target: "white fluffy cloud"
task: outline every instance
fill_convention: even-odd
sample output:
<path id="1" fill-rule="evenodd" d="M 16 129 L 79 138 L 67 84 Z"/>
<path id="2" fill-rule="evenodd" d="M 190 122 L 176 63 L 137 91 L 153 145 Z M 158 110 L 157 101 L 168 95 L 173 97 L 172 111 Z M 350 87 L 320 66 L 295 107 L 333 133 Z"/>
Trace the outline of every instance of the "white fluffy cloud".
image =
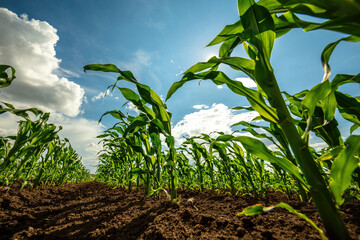
<path id="1" fill-rule="evenodd" d="M 94 102 L 104 98 L 106 96 L 113 96 L 109 89 L 108 88 L 105 92 L 101 92 L 97 95 L 92 98 L 91 99 L 92 102 Z"/>
<path id="2" fill-rule="evenodd" d="M 97 153 L 102 149 L 100 145 L 98 145 L 99 139 L 96 138 L 96 136 L 101 135 L 105 129 L 105 127 L 96 121 L 89 120 L 84 118 L 70 118 L 60 114 L 52 114 L 49 121 L 54 123 L 56 125 L 60 125 L 64 128 L 58 133 L 61 138 L 69 138 L 70 142 L 73 147 L 82 158 L 84 165 L 93 172 L 95 172 L 98 161 L 96 157 Z"/>
<path id="3" fill-rule="evenodd" d="M 199 110 L 204 109 L 208 109 L 209 107 L 209 106 L 202 104 L 198 105 L 194 105 L 193 108 Z"/>
<path id="4" fill-rule="evenodd" d="M 235 79 L 235 80 L 242 82 L 243 85 L 248 88 L 257 88 L 257 86 L 255 82 L 251 79 L 246 77 L 240 77 Z"/>
<path id="5" fill-rule="evenodd" d="M 0 132 L 0 136 L 6 136 L 15 135 L 17 131 L 18 121 L 23 119 L 13 114 L 7 113 L 5 113 L 1 115 L 1 121 Z"/>
<path id="6" fill-rule="evenodd" d="M 79 114 L 84 94 L 84 90 L 77 84 L 63 77 L 60 77 L 53 72 L 65 71 L 60 69 L 59 64 L 61 60 L 56 57 L 55 47 L 56 43 L 59 39 L 56 29 L 46 22 L 32 19 L 30 21 L 27 16 L 22 13 L 21 17 L 5 8 L 0 8 L 0 30 L 1 34 L 0 41 L 0 64 L 5 64 L 13 66 L 16 70 L 17 77 L 11 86 L 2 90 L 0 94 L 1 100 L 11 102 L 17 107 L 37 107 L 46 111 L 55 111 L 63 113 L 69 116 L 75 116 Z"/>
<path id="7" fill-rule="evenodd" d="M 140 112 L 137 108 L 132 102 L 128 102 L 126 106 L 124 107 L 128 110 L 130 110 L 136 112 L 138 115 Z"/>
<path id="8" fill-rule="evenodd" d="M 230 134 L 233 132 L 230 126 L 240 121 L 250 121 L 258 115 L 257 111 L 241 113 L 237 114 L 234 110 L 230 109 L 225 105 L 221 103 L 217 104 L 214 103 L 210 108 L 206 109 L 202 109 L 204 105 L 194 105 L 197 106 L 201 106 L 200 110 L 189 114 L 185 115 L 183 119 L 176 124 L 173 128 L 172 132 L 178 144 L 180 144 L 184 141 L 186 137 L 198 136 L 202 133 L 209 134 L 213 132 L 223 132 L 226 134 Z"/>
<path id="9" fill-rule="evenodd" d="M 55 44 L 59 39 L 56 29 L 46 22 L 32 19 L 30 21 L 26 15 L 22 14 L 20 17 L 14 13 L 4 8 L 0 8 L 0 64 L 12 65 L 16 70 L 17 77 L 9 87 L 0 90 L 0 101 L 11 102 L 16 108 L 35 107 L 51 113 L 49 122 L 53 123 L 64 128 L 59 133 L 61 139 L 65 137 L 69 139 L 71 144 L 83 159 L 83 164 L 94 172 L 95 166 L 98 162 L 96 155 L 100 148 L 97 144 L 99 140 L 95 137 L 101 134 L 104 129 L 104 127 L 96 122 L 80 117 L 76 117 L 80 112 L 80 108 L 83 101 L 87 101 L 84 95 L 84 90 L 77 84 L 64 77 L 79 77 L 79 75 L 66 70 L 59 67 L 60 59 L 56 58 Z M 21 118 L 7 113 L 0 116 L 0 136 L 7 136 L 16 134 L 17 130 L 17 123 Z"/>

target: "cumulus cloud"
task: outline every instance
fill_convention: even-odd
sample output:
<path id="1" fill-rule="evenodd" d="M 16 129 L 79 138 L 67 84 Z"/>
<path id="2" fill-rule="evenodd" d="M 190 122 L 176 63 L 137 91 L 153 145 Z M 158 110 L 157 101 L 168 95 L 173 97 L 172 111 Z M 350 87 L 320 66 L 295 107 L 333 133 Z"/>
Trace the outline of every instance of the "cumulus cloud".
<path id="1" fill-rule="evenodd" d="M 198 105 L 194 105 L 193 108 L 199 110 L 204 109 L 208 109 L 209 107 L 209 106 L 202 104 Z"/>
<path id="2" fill-rule="evenodd" d="M 18 125 L 18 121 L 22 120 L 22 118 L 15 115 L 16 114 L 5 113 L 1 115 L 1 121 L 0 132 L 0 136 L 7 136 L 16 135 Z"/>
<path id="3" fill-rule="evenodd" d="M 4 8 L 0 8 L 0 30 L 1 34 L 0 43 L 0 63 L 13 66 L 17 72 L 17 76 L 12 85 L 2 90 L 0 94 L 1 99 L 12 103 L 17 107 L 37 107 L 46 111 L 55 111 L 63 113 L 69 116 L 75 116 L 79 114 L 84 94 L 84 90 L 77 84 L 64 77 L 60 77 L 54 72 L 61 72 L 68 75 L 77 75 L 59 67 L 60 59 L 56 58 L 55 45 L 59 39 L 56 29 L 46 22 L 33 19 L 29 20 L 26 14 L 20 16 Z"/>
<path id="4" fill-rule="evenodd" d="M 128 102 L 126 106 L 124 107 L 128 110 L 130 110 L 136 112 L 138 115 L 140 112 L 137 108 L 132 102 Z"/>
<path id="5" fill-rule="evenodd" d="M 209 134 L 213 132 L 223 132 L 226 134 L 231 134 L 233 131 L 230 126 L 240 121 L 250 121 L 258 115 L 258 113 L 253 111 L 252 112 L 238 113 L 221 103 L 217 104 L 214 103 L 210 108 L 206 109 L 199 108 L 201 109 L 199 111 L 195 112 L 185 115 L 183 119 L 176 124 L 173 128 L 172 132 L 178 144 L 181 144 L 187 137 L 198 136 L 202 133 Z"/>
<path id="6" fill-rule="evenodd" d="M 255 82 L 250 78 L 244 77 L 241 77 L 237 78 L 234 80 L 242 82 L 243 85 L 248 88 L 257 88 L 257 86 Z"/>
<path id="7" fill-rule="evenodd" d="M 51 113 L 49 123 L 64 127 L 59 133 L 61 139 L 65 137 L 69 139 L 71 144 L 83 159 L 83 163 L 94 172 L 95 166 L 98 162 L 96 155 L 100 148 L 97 144 L 99 140 L 95 137 L 101 134 L 104 128 L 95 121 L 90 120 L 80 117 L 75 117 L 81 112 L 80 108 L 83 101 L 88 101 L 84 96 L 84 90 L 77 84 L 67 79 L 67 77 L 78 77 L 80 75 L 59 67 L 61 60 L 56 57 L 55 45 L 59 39 L 56 29 L 46 22 L 32 19 L 30 21 L 26 14 L 18 15 L 4 8 L 0 8 L 0 30 L 1 34 L 0 41 L 0 64 L 5 64 L 13 66 L 16 70 L 17 77 L 9 87 L 0 90 L 0 101 L 10 102 L 17 108 L 35 107 Z M 1 123 L 0 128 L 0 136 L 16 135 L 18 122 L 21 118 L 9 113 L 5 113 L 0 116 Z"/>
<path id="8" fill-rule="evenodd" d="M 53 122 L 55 125 L 60 125 L 64 128 L 58 133 L 61 138 L 69 138 L 70 142 L 73 147 L 82 158 L 83 164 L 93 172 L 95 171 L 98 160 L 96 156 L 98 152 L 102 149 L 100 145 L 98 145 L 99 139 L 96 138 L 96 136 L 101 135 L 106 128 L 101 124 L 96 121 L 90 120 L 83 118 L 75 118 L 67 117 L 61 114 L 51 114 L 49 122 Z"/>
<path id="9" fill-rule="evenodd" d="M 101 92 L 97 95 L 92 98 L 91 99 L 92 102 L 94 102 L 104 98 L 106 96 L 113 96 L 109 89 L 108 88 L 105 92 Z"/>

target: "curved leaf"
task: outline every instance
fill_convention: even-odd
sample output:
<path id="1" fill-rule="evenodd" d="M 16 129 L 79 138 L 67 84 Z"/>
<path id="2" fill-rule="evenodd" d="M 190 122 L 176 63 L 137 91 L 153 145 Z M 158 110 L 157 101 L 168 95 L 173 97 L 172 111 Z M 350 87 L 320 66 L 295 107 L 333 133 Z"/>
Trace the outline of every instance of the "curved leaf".
<path id="1" fill-rule="evenodd" d="M 109 111 L 105 112 L 101 117 L 100 116 L 99 123 L 101 122 L 103 117 L 109 114 L 113 116 L 113 117 L 117 119 L 122 120 L 125 122 L 124 119 L 126 118 L 126 114 L 125 116 L 120 110 L 111 110 L 113 111 Z"/>
<path id="2" fill-rule="evenodd" d="M 340 39 L 334 42 L 327 45 L 324 49 L 321 54 L 321 60 L 324 72 L 323 81 L 322 79 L 323 82 L 327 80 L 330 75 L 331 71 L 329 63 L 330 57 L 332 53 L 335 48 L 341 41 L 356 42 L 360 42 L 360 37 L 354 36 L 349 36 Z"/>
<path id="3" fill-rule="evenodd" d="M 256 215 L 268 212 L 274 209 L 275 208 L 283 208 L 303 219 L 307 221 L 313 227 L 318 231 L 320 235 L 322 240 L 327 240 L 327 238 L 322 230 L 309 218 L 306 215 L 299 212 L 294 209 L 289 205 L 285 203 L 282 202 L 278 204 L 273 206 L 265 207 L 260 204 L 256 204 L 252 206 L 246 208 L 241 212 L 236 215 L 240 216 L 242 215 L 251 216 Z"/>
<path id="4" fill-rule="evenodd" d="M 343 200 L 342 195 L 348 187 L 350 183 L 353 171 L 357 168 L 360 163 L 359 159 L 360 153 L 360 135 L 351 135 L 346 141 L 346 147 L 337 157 L 334 161 L 332 165 L 331 172 L 330 177 L 331 175 L 330 188 L 338 204 L 342 204 Z"/>
<path id="5" fill-rule="evenodd" d="M 14 68 L 8 65 L 0 65 L 0 88 L 3 88 L 9 86 L 16 77 L 16 72 Z M 11 70 L 11 75 L 10 77 L 6 71 L 10 68 Z"/>
<path id="6" fill-rule="evenodd" d="M 250 103 L 253 109 L 257 111 L 260 115 L 269 120 L 276 123 L 278 121 L 278 117 L 275 109 L 271 108 L 272 107 L 267 106 L 264 100 L 259 92 L 245 87 L 243 85 L 241 82 L 232 80 L 226 76 L 223 72 L 215 71 L 207 71 L 209 72 L 204 72 L 197 74 L 189 73 L 185 74 L 183 78 L 178 82 L 173 83 L 168 92 L 166 99 L 170 98 L 172 94 L 176 92 L 182 85 L 189 81 L 197 79 L 204 79 L 204 80 L 208 79 L 212 80 L 215 84 L 219 85 L 226 84 L 229 88 L 231 90 L 235 93 L 246 97 Z"/>

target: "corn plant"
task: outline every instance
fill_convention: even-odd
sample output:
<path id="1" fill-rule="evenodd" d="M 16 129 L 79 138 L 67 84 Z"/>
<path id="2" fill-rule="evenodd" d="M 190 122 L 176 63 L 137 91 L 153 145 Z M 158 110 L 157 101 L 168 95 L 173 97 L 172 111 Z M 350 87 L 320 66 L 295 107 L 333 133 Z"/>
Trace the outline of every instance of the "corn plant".
<path id="1" fill-rule="evenodd" d="M 125 136 L 129 133 L 134 133 L 139 132 L 141 128 L 146 129 L 151 136 L 152 133 L 154 138 L 156 134 L 163 134 L 166 139 L 165 141 L 169 149 L 169 151 L 166 162 L 166 166 L 168 169 L 170 178 L 169 182 L 169 186 L 171 190 L 171 199 L 176 199 L 176 174 L 175 170 L 176 160 L 176 153 L 174 137 L 171 134 L 171 113 L 167 111 L 166 106 L 161 99 L 149 86 L 139 83 L 130 71 L 123 71 L 117 68 L 115 65 L 109 64 L 104 65 L 100 64 L 93 64 L 84 66 L 84 71 L 89 70 L 98 71 L 119 73 L 120 75 L 115 83 L 108 87 L 113 91 L 116 87 L 126 99 L 134 104 L 141 113 L 136 117 L 133 120 L 125 130 L 124 135 Z M 130 89 L 117 87 L 117 84 L 121 79 L 135 84 L 139 95 Z M 146 166 L 149 168 L 147 174 L 150 174 L 150 163 L 151 159 L 148 159 L 149 156 L 144 152 L 142 148 L 137 148 L 139 154 L 146 158 Z M 145 143 L 145 148 L 148 153 L 150 150 L 147 139 L 143 138 L 142 139 Z M 123 113 L 120 117 L 124 118 L 126 117 Z M 160 144 L 157 140 L 153 143 Z M 147 106 L 147 105 L 151 105 L 152 109 Z M 159 172 L 159 166 L 157 168 Z"/>
<path id="2" fill-rule="evenodd" d="M 313 0 L 303 1 L 263 0 L 256 3 L 252 0 L 237 0 L 240 20 L 233 24 L 225 27 L 215 39 L 210 42 L 209 46 L 222 43 L 219 50 L 219 57 L 214 57 L 205 62 L 196 64 L 187 70 L 181 80 L 173 84 L 168 92 L 167 99 L 186 82 L 198 79 L 211 80 L 218 85 L 225 84 L 232 92 L 246 97 L 252 108 L 258 112 L 263 120 L 268 122 L 278 129 L 277 134 L 283 134 L 281 147 L 284 154 L 278 156 L 257 139 L 246 137 L 220 136 L 218 140 L 237 141 L 241 143 L 246 150 L 259 158 L 276 164 L 295 178 L 300 188 L 309 191 L 327 231 L 328 236 L 333 239 L 349 239 L 349 235 L 344 223 L 337 209 L 336 204 L 341 204 L 343 200 L 342 195 L 349 185 L 354 171 L 359 166 L 360 136 L 352 135 L 343 143 L 335 129 L 331 134 L 326 134 L 326 124 L 335 125 L 334 116 L 337 108 L 344 119 L 353 122 L 352 131 L 359 126 L 359 98 L 342 93 L 337 89 L 342 84 L 360 81 L 359 75 L 338 75 L 331 81 L 329 80 L 330 72 L 329 59 L 335 47 L 342 41 L 356 42 L 360 41 L 359 15 L 360 3 L 352 1 L 317 1 Z M 307 91 L 300 102 L 287 106 L 277 83 L 270 61 L 271 54 L 275 39 L 287 33 L 294 28 L 301 28 L 307 31 L 323 29 L 341 32 L 350 35 L 326 46 L 321 55 L 324 72 L 324 76 L 320 84 Z M 310 132 L 314 132 L 322 137 L 332 150 L 328 153 L 333 157 L 329 182 L 323 175 L 313 151 L 309 146 L 309 140 Z M 256 82 L 257 90 L 247 88 L 240 82 L 230 79 L 224 72 L 216 70 L 220 64 L 225 64 L 236 70 L 244 73 Z M 325 19 L 324 23 L 314 23 L 302 20 L 295 14 L 300 13 Z M 249 58 L 231 56 L 234 49 L 239 45 L 243 46 Z M 296 119 L 289 112 L 295 105 L 302 119 Z M 305 124 L 301 128 L 300 122 Z"/>
<path id="3" fill-rule="evenodd" d="M 63 140 L 59 139 L 58 132 L 63 128 L 47 123 L 50 113 L 44 113 L 36 108 L 20 109 L 16 109 L 12 104 L 3 102 L 0 105 L 0 114 L 7 112 L 22 117 L 24 120 L 19 121 L 18 130 L 16 136 L 0 137 L 0 183 L 6 185 L 10 185 L 17 180 L 22 180 L 22 187 L 28 184 L 33 184 L 36 188 L 39 184 L 54 183 L 61 184 L 67 182 L 76 182 L 90 179 L 90 172 L 82 165 L 81 158 L 72 147 L 67 139 Z M 15 78 L 15 69 L 7 65 L 0 65 L 0 88 L 9 86 Z M 34 121 L 30 119 L 28 112 L 32 113 L 39 118 Z M 11 76 L 6 72 L 9 68 L 11 71 Z"/>
<path id="4" fill-rule="evenodd" d="M 22 187 L 32 182 L 36 186 L 42 183 L 61 184 L 66 182 L 70 182 L 86 180 L 90 179 L 90 174 L 83 166 L 80 157 L 71 146 L 67 139 L 63 140 L 59 138 L 58 133 L 61 129 L 52 124 L 47 123 L 50 114 L 42 114 L 38 120 L 32 121 L 29 119 L 21 121 L 19 123 L 18 131 L 16 136 L 9 136 L 2 139 L 3 144 L 0 151 L 4 153 L 0 158 L 0 181 L 6 185 L 11 185 L 14 180 L 23 180 Z"/>

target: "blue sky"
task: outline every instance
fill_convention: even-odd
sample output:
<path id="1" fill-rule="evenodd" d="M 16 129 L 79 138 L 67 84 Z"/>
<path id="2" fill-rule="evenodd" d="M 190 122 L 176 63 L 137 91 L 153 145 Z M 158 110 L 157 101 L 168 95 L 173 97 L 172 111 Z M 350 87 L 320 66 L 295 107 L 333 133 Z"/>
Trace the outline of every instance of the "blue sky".
<path id="1" fill-rule="evenodd" d="M 1 27 L 0 44 L 0 64 L 9 64 L 16 68 L 18 77 L 10 88 L 0 91 L 0 100 L 11 102 L 16 106 L 34 106 L 52 112 L 52 121 L 64 127 L 62 134 L 68 137 L 81 156 L 83 155 L 85 164 L 93 169 L 96 164 L 96 152 L 99 148 L 94 137 L 116 122 L 110 118 L 105 118 L 101 126 L 96 123 L 106 110 L 120 109 L 133 115 L 137 114 L 128 107 L 121 107 L 126 101 L 116 92 L 102 98 L 105 89 L 117 78 L 112 74 L 88 72 L 84 73 L 82 69 L 84 65 L 94 63 L 113 63 L 121 69 L 133 71 L 139 81 L 151 86 L 159 95 L 165 96 L 172 83 L 181 79 L 181 73 L 199 61 L 204 61 L 217 54 L 218 46 L 208 48 L 204 48 L 221 30 L 227 24 L 231 24 L 238 20 L 236 0 L 214 0 L 182 1 L 158 0 L 107 1 L 71 0 L 54 1 L 48 0 L 1 0 L 0 23 Z M 255 116 L 250 113 L 234 112 L 231 107 L 248 105 L 245 99 L 232 93 L 227 88 L 219 88 L 210 82 L 204 81 L 199 86 L 198 82 L 189 83 L 175 93 L 167 103 L 169 111 L 173 113 L 172 119 L 175 133 L 180 138 L 181 134 L 197 135 L 201 132 L 223 131 L 230 132 L 230 125 L 242 119 L 249 120 Z M 271 60 L 281 89 L 293 93 L 308 89 L 321 82 L 323 73 L 320 60 L 321 51 L 329 43 L 337 40 L 345 35 L 323 31 L 317 31 L 305 33 L 301 30 L 294 30 L 276 41 Z M 338 73 L 357 74 L 360 66 L 360 44 L 340 43 L 331 56 L 332 78 Z M 0 135 L 7 135 L 16 130 L 16 117 L 2 114 L 1 118 Z M 353 84 L 340 88 L 345 92 L 358 96 L 360 86 Z M 242 73 L 223 69 L 234 79 L 244 77 Z M 245 56 L 241 48 L 234 53 Z M 349 124 L 344 124 L 344 131 L 348 132 Z M 122 85 L 132 88 L 128 83 Z"/>

